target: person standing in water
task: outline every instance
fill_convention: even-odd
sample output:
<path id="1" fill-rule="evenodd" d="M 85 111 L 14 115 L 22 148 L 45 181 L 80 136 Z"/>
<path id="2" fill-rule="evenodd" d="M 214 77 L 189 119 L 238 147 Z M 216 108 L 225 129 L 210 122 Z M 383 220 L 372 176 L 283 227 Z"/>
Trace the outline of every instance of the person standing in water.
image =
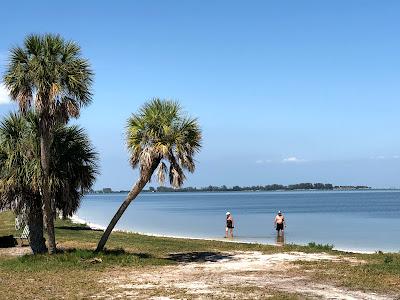
<path id="1" fill-rule="evenodd" d="M 230 231 L 230 234 L 233 239 L 233 233 L 234 223 L 233 218 L 230 212 L 227 212 L 226 215 L 226 229 L 225 238 L 228 238 L 228 231 Z"/>
<path id="2" fill-rule="evenodd" d="M 284 227 L 286 227 L 285 220 L 283 215 L 281 211 L 278 211 L 278 213 L 275 218 L 274 223 L 275 226 L 276 224 L 276 228 L 278 236 L 280 236 L 281 231 L 283 236 L 284 232 Z"/>

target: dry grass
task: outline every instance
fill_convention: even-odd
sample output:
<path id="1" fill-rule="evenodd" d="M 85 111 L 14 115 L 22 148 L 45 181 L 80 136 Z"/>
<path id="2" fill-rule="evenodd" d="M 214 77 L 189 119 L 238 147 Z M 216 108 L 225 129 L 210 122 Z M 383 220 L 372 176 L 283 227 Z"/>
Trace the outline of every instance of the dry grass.
<path id="1" fill-rule="evenodd" d="M 326 261 L 310 262 L 300 261 L 296 262 L 302 271 L 309 273 L 312 279 L 317 282 L 326 282 L 327 277 L 334 284 L 338 286 L 365 291 L 371 291 L 384 293 L 389 292 L 392 294 L 400 296 L 400 254 L 377 254 L 375 255 L 356 255 L 361 263 L 355 263 L 350 265 L 346 262 L 336 262 Z"/>

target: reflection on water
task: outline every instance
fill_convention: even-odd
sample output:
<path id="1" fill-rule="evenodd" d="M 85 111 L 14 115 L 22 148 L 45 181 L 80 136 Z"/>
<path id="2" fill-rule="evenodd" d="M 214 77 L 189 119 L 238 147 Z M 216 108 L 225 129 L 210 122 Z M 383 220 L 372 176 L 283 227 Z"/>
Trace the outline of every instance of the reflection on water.
<path id="1" fill-rule="evenodd" d="M 235 240 L 271 244 L 281 243 L 281 240 L 277 241 L 275 227 L 271 226 L 278 210 L 282 210 L 285 216 L 290 222 L 290 227 L 285 228 L 284 243 L 306 244 L 313 242 L 324 244 L 332 244 L 338 249 L 400 251 L 400 240 L 392 238 L 400 236 L 400 191 L 358 191 L 356 192 L 300 192 L 206 193 L 145 193 L 139 196 L 137 200 L 131 204 L 117 225 L 118 229 L 157 234 L 188 237 L 221 239 L 224 233 L 226 211 L 230 211 L 235 217 Z M 124 194 L 108 194 L 103 195 L 86 195 L 77 215 L 88 222 L 106 226 L 124 199 Z"/>
<path id="2" fill-rule="evenodd" d="M 284 246 L 285 244 L 285 237 L 284 233 L 280 233 L 282 234 L 277 234 L 276 237 L 276 243 L 274 243 L 278 246 Z"/>

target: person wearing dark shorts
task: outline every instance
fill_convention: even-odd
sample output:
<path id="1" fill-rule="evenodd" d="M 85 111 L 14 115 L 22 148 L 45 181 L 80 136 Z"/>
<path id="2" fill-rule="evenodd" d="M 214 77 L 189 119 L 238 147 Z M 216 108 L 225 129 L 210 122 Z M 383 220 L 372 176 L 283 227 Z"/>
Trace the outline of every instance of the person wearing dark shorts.
<path id="1" fill-rule="evenodd" d="M 275 226 L 276 224 L 276 229 L 278 236 L 282 233 L 283 235 L 284 231 L 285 223 L 285 219 L 281 211 L 278 211 L 278 213 L 275 218 L 274 223 Z"/>
<path id="2" fill-rule="evenodd" d="M 233 218 L 230 212 L 227 212 L 226 215 L 226 227 L 225 238 L 228 238 L 228 232 L 230 232 L 230 235 L 233 239 L 233 233 L 234 223 Z"/>

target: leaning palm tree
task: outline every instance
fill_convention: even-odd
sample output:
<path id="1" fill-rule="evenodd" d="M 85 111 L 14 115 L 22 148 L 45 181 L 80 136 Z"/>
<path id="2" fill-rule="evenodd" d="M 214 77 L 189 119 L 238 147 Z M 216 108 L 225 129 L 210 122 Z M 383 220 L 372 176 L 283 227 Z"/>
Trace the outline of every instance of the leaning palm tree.
<path id="1" fill-rule="evenodd" d="M 169 182 L 175 188 L 181 187 L 185 179 L 184 169 L 192 173 L 195 169 L 194 155 L 201 149 L 201 131 L 197 120 L 184 115 L 180 106 L 177 102 L 166 100 L 154 99 L 141 107 L 138 113 L 133 114 L 128 120 L 126 130 L 127 147 L 130 153 L 130 162 L 133 168 L 139 167 L 140 174 L 139 178 L 116 213 L 105 231 L 98 244 L 96 251 L 102 251 L 113 229 L 130 203 L 134 200 L 150 180 L 154 172 L 155 172 L 161 185 L 164 181 L 167 175 L 169 175 Z"/>
<path id="2" fill-rule="evenodd" d="M 0 208 L 9 208 L 18 213 L 24 212 L 27 217 L 28 224 L 30 231 L 30 245 L 34 253 L 43 253 L 46 249 L 43 237 L 42 197 L 40 193 L 42 177 L 40 161 L 39 120 L 33 113 L 28 113 L 25 117 L 16 114 L 12 114 L 3 120 L 0 126 Z M 76 126 L 70 126 L 58 125 L 54 131 L 54 140 L 51 147 L 52 163 L 50 169 L 50 181 L 54 190 L 55 206 L 64 216 L 71 216 L 78 208 L 82 197 L 91 187 L 98 172 L 97 161 L 97 154 L 94 150 L 85 132 Z"/>
<path id="3" fill-rule="evenodd" d="M 59 123 L 66 124 L 70 117 L 78 117 L 80 108 L 87 105 L 91 102 L 91 94 L 90 90 L 93 74 L 86 59 L 81 58 L 79 46 L 74 42 L 66 41 L 59 35 L 45 34 L 47 35 L 30 35 L 25 39 L 23 47 L 16 47 L 11 50 L 9 62 L 4 78 L 5 87 L 9 90 L 11 98 L 18 103 L 21 113 L 33 109 L 39 117 L 40 149 L 41 166 L 43 175 L 41 192 L 43 196 L 45 221 L 49 241 L 49 252 L 53 254 L 56 250 L 53 209 L 54 205 L 51 188 L 50 177 L 51 156 L 50 152 L 55 126 Z"/>

